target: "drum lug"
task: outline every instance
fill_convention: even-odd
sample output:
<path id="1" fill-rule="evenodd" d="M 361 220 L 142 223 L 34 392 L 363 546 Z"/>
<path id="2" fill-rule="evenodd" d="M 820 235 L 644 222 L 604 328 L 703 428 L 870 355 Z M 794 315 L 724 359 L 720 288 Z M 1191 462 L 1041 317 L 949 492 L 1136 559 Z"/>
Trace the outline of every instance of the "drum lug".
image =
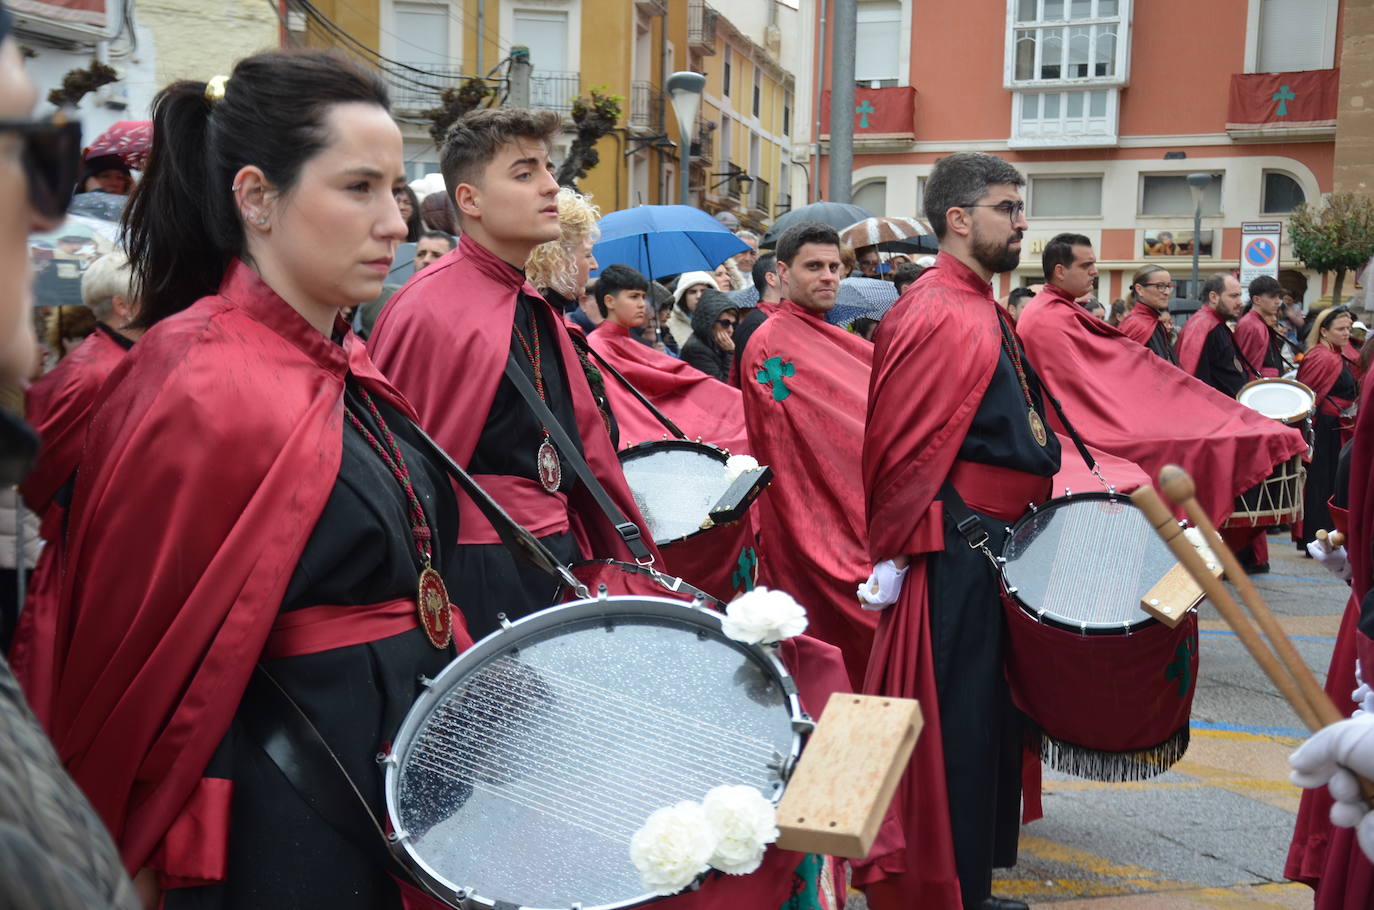
<path id="1" fill-rule="evenodd" d="M 433 684 L 434 680 L 424 674 L 420 674 L 417 678 L 417 682 L 424 688 L 429 689 Z"/>
<path id="2" fill-rule="evenodd" d="M 411 838 L 409 833 L 403 830 L 394 830 L 386 834 L 388 842 L 394 845 L 398 845 Z"/>
<path id="3" fill-rule="evenodd" d="M 502 630 L 509 629 L 512 625 L 504 611 L 497 614 L 498 623 L 502 626 Z"/>
<path id="4" fill-rule="evenodd" d="M 604 584 L 599 584 L 597 592 L 597 599 L 603 602 L 607 601 L 609 597 L 608 587 Z"/>
<path id="5" fill-rule="evenodd" d="M 1038 509 L 1035 503 L 1031 502 L 1033 503 L 1028 503 L 1028 510 L 1033 514 L 1038 512 Z"/>
<path id="6" fill-rule="evenodd" d="M 792 725 L 793 732 L 802 735 L 809 735 L 814 731 L 816 724 L 808 715 L 804 715 L 793 720 Z"/>
<path id="7" fill-rule="evenodd" d="M 1018 592 L 1018 588 L 1015 586 L 1011 586 L 1006 589 L 1006 594 L 1014 596 Z"/>
<path id="8" fill-rule="evenodd" d="M 395 767 L 397 764 L 397 759 L 394 753 L 386 752 L 380 752 L 375 756 L 375 760 L 379 766 L 386 767 Z"/>

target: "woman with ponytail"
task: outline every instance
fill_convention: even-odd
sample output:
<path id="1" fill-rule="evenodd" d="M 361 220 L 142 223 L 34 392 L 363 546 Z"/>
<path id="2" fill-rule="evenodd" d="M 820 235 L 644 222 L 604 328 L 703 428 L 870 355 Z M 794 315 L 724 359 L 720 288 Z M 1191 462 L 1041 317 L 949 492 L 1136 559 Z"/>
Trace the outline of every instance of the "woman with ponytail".
<path id="1" fill-rule="evenodd" d="M 50 695 L 50 730 L 63 760 L 109 827 L 148 908 L 397 908 L 429 902 L 390 874 L 381 835 L 366 824 L 336 826 L 317 813 L 311 781 L 336 790 L 344 770 L 376 818 L 383 815 L 382 780 L 374 760 L 418 693 L 420 676 L 435 676 L 468 641 L 442 587 L 456 538 L 457 509 L 447 478 L 419 442 L 411 407 L 376 370 L 338 311 L 377 296 L 406 227 L 392 192 L 404 182 L 401 138 L 378 77 L 342 57 L 321 51 L 269 52 L 242 60 L 228 79 L 171 84 L 153 102 L 155 146 L 126 214 L 127 243 L 148 331 L 112 375 L 94 412 L 70 510 L 68 559 L 48 676 L 25 681 Z M 305 715 L 338 764 L 268 750 L 293 712 Z"/>

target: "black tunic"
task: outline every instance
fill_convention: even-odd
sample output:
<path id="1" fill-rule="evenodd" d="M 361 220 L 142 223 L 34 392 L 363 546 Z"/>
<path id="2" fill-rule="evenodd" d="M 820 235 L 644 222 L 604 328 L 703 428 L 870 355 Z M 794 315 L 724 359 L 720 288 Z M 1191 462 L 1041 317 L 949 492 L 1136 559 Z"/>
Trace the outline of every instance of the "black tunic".
<path id="1" fill-rule="evenodd" d="M 233 780 L 227 880 L 220 884 L 166 891 L 166 910 L 294 910 L 305 907 L 357 910 L 401 907 L 396 887 L 374 858 L 315 814 L 248 735 L 239 716 L 221 742 L 205 775 Z M 395 477 L 350 422 L 345 422 L 339 476 L 290 580 L 282 603 L 283 612 L 318 605 L 368 605 L 416 595 L 420 562 L 411 536 L 407 501 Z M 419 676 L 435 676 L 456 656 L 453 648 L 435 649 L 417 623 L 413 629 L 375 642 L 264 662 L 265 667 L 313 722 L 380 820 L 385 818 L 381 773 L 374 756 L 391 740 L 420 690 Z M 453 591 L 457 508 L 446 474 L 422 451 L 407 419 L 373 396 L 402 451 L 433 534 L 433 563 Z M 344 403 L 381 440 L 380 431 L 349 380 Z M 318 774 L 338 773 L 323 767 Z"/>
<path id="2" fill-rule="evenodd" d="M 1008 631 L 1001 603 L 1000 582 L 982 552 L 969 548 L 947 509 L 944 518 L 945 549 L 929 560 L 930 621 L 952 833 L 957 868 L 966 905 L 974 905 L 991 892 L 990 868 L 1014 866 L 1020 817 L 1021 765 L 1026 720 L 1013 704 L 1003 670 Z M 1010 359 L 1003 349 L 991 380 L 958 455 L 959 459 L 1051 477 L 1058 471 L 1061 453 L 1058 438 L 1049 432 L 1047 446 L 1040 446 L 1030 433 L 1026 401 Z M 1000 552 L 1006 533 L 1005 521 L 980 513 L 993 553 Z M 1022 363 L 1037 411 L 1045 418 L 1040 382 L 1028 362 Z"/>
<path id="3" fill-rule="evenodd" d="M 1329 530 L 1333 527 L 1328 502 L 1335 489 L 1339 457 L 1342 446 L 1339 416 L 1322 413 L 1320 401 L 1314 420 L 1313 455 L 1308 468 L 1304 489 L 1304 507 L 1302 523 L 1302 546 L 1316 539 L 1316 530 Z M 1348 363 L 1343 363 L 1341 373 L 1328 395 L 1346 400 L 1357 400 L 1359 393 L 1356 381 Z"/>
<path id="4" fill-rule="evenodd" d="M 1228 326 L 1223 323 L 1214 327 L 1205 338 L 1202 352 L 1196 370 L 1196 377 L 1229 397 L 1234 398 L 1249 380 L 1248 371 L 1243 366 L 1243 361 L 1234 341 L 1234 336 Z"/>
<path id="5" fill-rule="evenodd" d="M 512 621 L 553 604 L 558 581 L 518 559 L 502 545 L 465 544 L 457 547 L 456 569 L 459 588 L 449 587 L 452 600 L 462 609 L 474 640 L 499 628 L 498 613 L 505 613 Z M 537 453 L 544 436 L 542 425 L 509 379 L 503 376 L 497 387 L 490 410 L 468 467 L 471 474 L 502 474 L 523 477 L 538 483 Z M 548 319 L 548 309 L 522 294 L 517 297 L 513 323 L 530 343 L 530 313 L 537 314 L 541 367 L 547 405 L 582 452 L 581 441 L 569 388 L 568 367 L 562 363 L 554 333 L 565 329 Z M 582 558 L 571 531 L 540 538 L 558 560 L 566 564 Z M 569 494 L 579 483 L 566 459 L 560 455 L 561 477 L 560 493 Z M 534 382 L 533 366 L 521 343 L 512 334 L 511 343 L 517 362 Z M 549 508 L 562 508 L 551 496 Z"/>
<path id="6" fill-rule="evenodd" d="M 1146 347 L 1157 355 L 1171 363 L 1178 364 L 1177 356 L 1168 329 L 1162 324 L 1156 325 L 1146 343 Z"/>

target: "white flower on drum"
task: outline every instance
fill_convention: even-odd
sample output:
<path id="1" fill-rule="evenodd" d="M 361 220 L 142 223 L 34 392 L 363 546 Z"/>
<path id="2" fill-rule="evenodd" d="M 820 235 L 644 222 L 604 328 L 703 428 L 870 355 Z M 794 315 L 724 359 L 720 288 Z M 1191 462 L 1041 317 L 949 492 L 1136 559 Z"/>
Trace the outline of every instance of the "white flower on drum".
<path id="1" fill-rule="evenodd" d="M 630 858 L 640 873 L 642 885 L 654 895 L 669 895 L 678 893 L 709 869 L 709 860 L 717 844 L 701 803 L 682 801 L 673 806 L 655 811 L 632 837 L 630 843 Z"/>
<path id="2" fill-rule="evenodd" d="M 746 644 L 771 644 L 801 634 L 808 627 L 806 610 L 791 595 L 779 590 L 771 590 L 762 586 L 742 595 L 727 605 L 726 616 L 722 621 L 722 630 L 728 638 Z"/>
<path id="3" fill-rule="evenodd" d="M 725 465 L 725 469 L 727 482 L 732 482 L 745 473 L 758 470 L 760 466 L 758 461 L 754 457 L 744 454 L 736 454 L 728 457 Z"/>
<path id="4" fill-rule="evenodd" d="M 755 788 L 745 785 L 723 785 L 712 789 L 703 800 L 703 809 L 716 841 L 716 847 L 709 861 L 711 866 L 727 874 L 743 875 L 755 871 L 761 864 L 767 845 L 774 842 L 779 836 L 774 805 Z"/>
<path id="5" fill-rule="evenodd" d="M 1197 550 L 1209 568 L 1217 566 L 1219 562 L 1213 551 L 1208 545 L 1201 530 L 1195 527 L 1189 527 L 1184 530 L 1184 535 Z"/>

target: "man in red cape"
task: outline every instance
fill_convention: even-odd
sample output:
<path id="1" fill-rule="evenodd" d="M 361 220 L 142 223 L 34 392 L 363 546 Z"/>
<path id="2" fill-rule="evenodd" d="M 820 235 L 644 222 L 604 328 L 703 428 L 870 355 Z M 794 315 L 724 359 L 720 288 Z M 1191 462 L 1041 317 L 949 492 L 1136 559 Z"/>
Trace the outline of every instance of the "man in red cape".
<path id="1" fill-rule="evenodd" d="M 1229 272 L 1210 276 L 1203 284 L 1200 293 L 1202 304 L 1180 331 L 1177 344 L 1178 364 L 1180 368 L 1233 399 L 1246 382 L 1258 375 L 1256 370 L 1241 354 L 1227 322 L 1240 316 L 1241 302 L 1241 289 L 1238 281 Z"/>
<path id="2" fill-rule="evenodd" d="M 97 329 L 27 390 L 25 401 L 26 416 L 40 436 L 41 444 L 37 463 L 20 488 L 26 505 L 41 517 L 44 546 L 34 570 L 10 655 L 12 668 L 21 682 L 49 677 L 53 671 L 51 647 L 61 582 L 66 507 L 84 447 L 89 418 L 99 389 L 143 330 L 128 327 L 134 314 L 127 257 L 115 251 L 96 261 L 82 277 L 83 301 L 97 317 Z M 30 704 L 39 720 L 46 724 L 50 705 L 37 695 L 48 692 L 46 685 L 30 690 Z"/>
<path id="3" fill-rule="evenodd" d="M 1276 330 L 1282 301 L 1283 288 L 1275 278 L 1265 275 L 1252 280 L 1249 289 L 1250 309 L 1238 320 L 1234 333 L 1234 341 L 1245 361 L 1254 366 L 1264 378 L 1280 377 L 1286 368 L 1282 350 L 1287 340 Z"/>
<path id="4" fill-rule="evenodd" d="M 445 181 L 463 223 L 459 247 L 412 278 L 386 305 L 368 343 L 377 365 L 413 403 L 427 432 L 515 518 L 566 564 L 593 557 L 633 560 L 630 547 L 571 469 L 567 453 L 549 452 L 549 434 L 503 372 L 511 354 L 575 444 L 619 511 L 638 529 L 644 526 L 561 318 L 527 282 L 522 270 L 532 248 L 560 236 L 556 195 L 559 187 L 549 171 L 549 140 L 560 128 L 556 113 L 493 108 L 473 112 L 454 125 L 442 152 Z M 507 552 L 487 520 L 461 492 L 459 546 L 463 586 L 452 593 L 476 638 L 496 630 L 498 611 L 513 619 L 553 604 L 557 585 Z M 656 557 L 656 550 L 646 534 L 642 544 Z"/>
<path id="5" fill-rule="evenodd" d="M 690 438 L 697 438 L 735 453 L 749 453 L 740 391 L 631 337 L 630 330 L 643 325 L 647 318 L 643 294 L 649 283 L 640 273 L 627 267 L 612 265 L 603 270 L 594 287 L 598 307 L 606 319 L 587 337 L 591 347 Z M 661 438 L 668 432 L 663 424 L 612 375 L 604 376 L 608 397 L 619 428 L 621 448 Z M 638 310 L 625 306 L 608 306 L 607 298 L 630 297 L 640 290 Z"/>
<path id="6" fill-rule="evenodd" d="M 759 501 L 761 584 L 790 592 L 808 611 L 809 633 L 841 648 L 855 687 L 863 680 L 877 622 L 877 615 L 861 609 L 855 590 L 869 572 L 863 517 L 862 480 L 858 468 L 872 358 L 872 344 L 827 322 L 822 315 L 834 305 L 838 284 L 839 238 L 823 227 L 807 231 L 788 230 L 780 240 L 775 255 L 788 296 L 753 334 L 740 367 L 745 416 L 756 459 L 773 467 L 774 479 Z"/>
<path id="7" fill-rule="evenodd" d="M 890 877 L 867 887 L 868 900 L 875 910 L 894 908 L 1009 910 L 1027 905 L 991 896 L 991 869 L 1015 864 L 1025 720 L 1013 706 L 1005 676 L 1006 623 L 997 575 L 984 555 L 966 542 L 944 502 L 948 482 L 978 519 L 994 552 L 1027 503 L 1046 500 L 1060 463 L 1060 444 L 1046 429 L 1045 406 L 1030 358 L 1024 358 L 990 286 L 991 275 L 1015 269 L 1026 224 L 1019 189 L 1025 182 L 1015 168 L 991 154 L 956 153 L 938 161 L 927 183 L 925 214 L 940 241 L 941 254 L 880 323 L 876 340 L 863 454 L 868 546 L 874 569 L 863 598 L 883 612 L 865 685 L 868 692 L 918 698 L 927 721 L 894 802 L 904 825 L 906 852 L 876 863 Z"/>
<path id="8" fill-rule="evenodd" d="M 1165 464 L 1180 464 L 1197 480 L 1198 500 L 1218 524 L 1233 512 L 1235 498 L 1268 476 L 1274 466 L 1307 449 L 1300 433 L 1262 415 L 1211 388 L 1085 312 L 1067 292 L 1050 284 L 1028 305 L 1016 329 L 1046 386 L 1058 399 L 1081 437 L 1092 446 L 1139 464 L 1154 479 Z"/>

